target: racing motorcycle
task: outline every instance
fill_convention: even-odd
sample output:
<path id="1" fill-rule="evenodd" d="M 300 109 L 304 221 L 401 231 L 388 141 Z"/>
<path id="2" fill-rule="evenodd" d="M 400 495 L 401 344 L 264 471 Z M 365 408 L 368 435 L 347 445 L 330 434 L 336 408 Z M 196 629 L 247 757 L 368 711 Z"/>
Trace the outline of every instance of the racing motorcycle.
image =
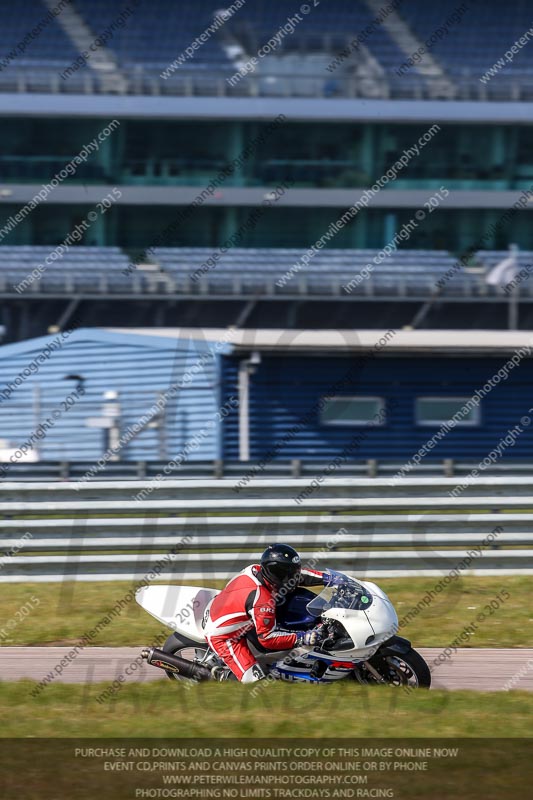
<path id="1" fill-rule="evenodd" d="M 362 684 L 386 684 L 398 686 L 430 688 L 431 673 L 424 659 L 405 638 L 397 636 L 398 619 L 390 599 L 375 583 L 360 580 L 330 569 L 331 579 L 318 595 L 301 586 L 276 602 L 276 624 L 285 630 L 306 630 L 321 625 L 323 637 L 319 644 L 279 652 L 267 651 L 261 646 L 253 629 L 243 632 L 258 661 L 266 672 L 281 680 L 327 683 L 343 679 L 355 680 Z M 153 585 L 138 589 L 135 600 L 153 617 L 174 630 L 161 649 L 153 647 L 143 648 L 142 655 L 147 663 L 164 670 L 171 680 L 201 681 L 211 680 L 216 673 L 213 668 L 224 664 L 209 646 L 203 632 L 210 604 L 219 590 L 187 586 Z"/>

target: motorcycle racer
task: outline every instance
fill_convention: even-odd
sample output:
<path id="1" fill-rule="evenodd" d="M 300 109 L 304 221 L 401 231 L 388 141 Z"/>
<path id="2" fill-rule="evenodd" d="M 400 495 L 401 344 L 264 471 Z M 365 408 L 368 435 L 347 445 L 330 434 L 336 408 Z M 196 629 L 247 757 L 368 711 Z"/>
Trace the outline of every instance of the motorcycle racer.
<path id="1" fill-rule="evenodd" d="M 234 677 L 242 683 L 254 682 L 267 676 L 249 647 L 249 640 L 256 641 L 261 648 L 274 651 L 289 650 L 302 645 L 313 646 L 320 641 L 322 634 L 320 626 L 308 631 L 285 631 L 276 627 L 276 603 L 284 599 L 287 594 L 299 586 L 325 585 L 328 581 L 329 573 L 301 567 L 301 558 L 293 547 L 283 544 L 273 544 L 266 548 L 261 557 L 260 564 L 252 564 L 232 579 L 214 599 L 208 609 L 205 633 L 209 645 L 223 661 L 227 668 L 215 667 L 213 677 L 222 680 Z"/>

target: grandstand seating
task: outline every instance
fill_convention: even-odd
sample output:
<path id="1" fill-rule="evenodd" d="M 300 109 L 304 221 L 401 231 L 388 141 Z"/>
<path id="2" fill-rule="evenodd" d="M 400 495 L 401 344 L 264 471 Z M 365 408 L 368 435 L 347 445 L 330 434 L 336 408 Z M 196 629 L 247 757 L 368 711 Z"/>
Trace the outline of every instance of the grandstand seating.
<path id="1" fill-rule="evenodd" d="M 134 12 L 123 27 L 117 29 L 108 45 L 117 56 L 120 64 L 130 68 L 140 63 L 147 69 L 153 69 L 159 72 L 175 59 L 200 34 L 212 23 L 216 11 L 225 7 L 219 0 L 204 0 L 200 3 L 193 0 L 180 0 L 179 4 L 166 0 L 150 0 L 135 7 Z M 76 7 L 94 30 L 100 31 L 111 25 L 123 7 L 122 3 L 111 2 L 107 0 L 76 0 Z M 213 67 L 218 70 L 226 69 L 230 75 L 234 72 L 217 35 L 211 35 L 188 63 L 183 64 L 179 69 L 189 69 Z"/>
<path id="2" fill-rule="evenodd" d="M 18 44 L 47 16 L 48 10 L 40 0 L 26 0 L 22 3 L 14 3 L 3 0 L 0 4 L 0 11 L 2 23 L 0 27 L 0 58 L 6 58 L 12 51 L 17 53 L 13 64 L 17 67 L 27 67 L 36 71 L 38 66 L 45 65 L 51 68 L 63 68 L 65 61 L 75 59 L 79 55 L 74 45 L 61 28 L 56 19 L 51 20 L 39 35 L 27 42 L 25 47 L 17 48 Z M 12 66 L 5 66 L 2 71 L 7 73 Z"/>
<path id="3" fill-rule="evenodd" d="M 137 5 L 132 14 L 106 43 L 125 79 L 124 91 L 133 93 L 160 92 L 176 94 L 246 94 L 320 96 L 366 95 L 371 96 L 432 96 L 432 77 L 420 75 L 415 66 L 399 76 L 396 70 L 408 57 L 386 25 L 374 25 L 362 51 L 352 52 L 329 73 L 326 67 L 376 16 L 366 0 L 328 0 L 311 9 L 290 35 L 285 36 L 275 52 L 262 59 L 256 71 L 232 87 L 225 80 L 237 71 L 237 48 L 249 58 L 298 10 L 286 4 L 255 0 L 244 4 L 187 59 L 164 79 L 160 75 L 212 23 L 215 13 L 230 5 L 216 0 L 153 0 Z M 504 0 L 488 0 L 467 10 L 463 20 L 449 26 L 447 34 L 432 44 L 431 56 L 440 66 L 458 96 L 517 99 L 517 86 L 522 98 L 532 93 L 533 47 L 523 46 L 512 63 L 508 63 L 484 85 L 478 80 L 531 25 L 528 0 L 514 0 L 511 14 Z M 57 75 L 78 57 L 77 49 L 56 18 L 15 58 L 0 69 L 0 90 L 60 91 L 65 92 L 106 91 L 105 77 L 88 64 L 63 81 Z M 18 5 L 1 0 L 0 61 L 7 56 L 34 26 L 47 15 L 47 6 L 38 0 L 30 0 Z M 456 0 L 428 3 L 424 0 L 411 0 L 398 5 L 398 13 L 420 43 L 428 39 L 457 7 Z M 125 6 L 120 0 L 76 0 L 73 7 L 96 37 L 113 24 Z M 370 70 L 365 79 L 365 60 L 377 64 L 378 72 Z"/>
<path id="4" fill-rule="evenodd" d="M 471 5 L 462 22 L 450 27 L 448 35 L 436 41 L 432 50 L 436 58 L 445 66 L 446 72 L 458 81 L 463 82 L 471 78 L 476 82 L 531 26 L 531 4 L 526 0 L 515 0 L 511 8 L 505 0 L 490 0 L 484 3 Z M 401 13 L 411 28 L 421 39 L 425 39 L 441 26 L 451 12 L 457 7 L 458 3 L 430 3 L 417 0 L 401 4 Z M 518 55 L 515 62 L 507 63 L 504 68 L 490 79 L 498 84 L 511 83 L 520 77 L 531 80 L 533 73 L 533 50 L 525 46 Z"/>
<path id="5" fill-rule="evenodd" d="M 13 288 L 28 278 L 29 283 L 22 285 L 20 294 L 26 291 L 30 293 L 39 292 L 62 291 L 69 292 L 77 290 L 96 291 L 106 291 L 128 285 L 121 272 L 128 266 L 129 258 L 116 247 L 97 247 L 81 246 L 73 247 L 61 258 L 46 266 L 40 278 L 37 271 L 32 281 L 31 274 L 39 265 L 43 265 L 53 248 L 46 246 L 1 246 L 0 251 L 0 291 L 17 291 Z"/>
<path id="6" fill-rule="evenodd" d="M 437 281 L 457 263 L 451 254 L 441 251 L 417 250 L 399 250 L 378 265 L 372 263 L 377 250 L 331 249 L 317 253 L 305 267 L 297 268 L 300 259 L 306 251 L 297 249 L 273 249 L 235 248 L 223 256 L 214 269 L 205 264 L 216 251 L 209 248 L 159 248 L 150 257 L 151 264 L 128 271 L 129 257 L 117 247 L 97 247 L 75 246 L 44 270 L 42 274 L 16 294 L 30 295 L 75 292 L 138 294 L 153 292 L 217 296 L 234 295 L 292 296 L 297 295 L 337 296 L 345 294 L 343 287 L 366 268 L 370 270 L 370 276 L 351 288 L 350 295 L 426 296 L 437 292 Z M 2 246 L 0 250 L 0 293 L 11 293 L 50 254 L 52 247 Z M 486 283 L 486 272 L 507 255 L 496 250 L 478 253 L 476 266 L 458 269 L 442 289 L 444 296 L 488 297 L 499 291 Z M 533 252 L 521 251 L 518 255 L 518 268 L 531 264 Z M 533 294 L 533 289 L 525 279 L 519 286 L 520 294 Z M 294 271 L 283 284 L 283 277 L 292 267 Z"/>

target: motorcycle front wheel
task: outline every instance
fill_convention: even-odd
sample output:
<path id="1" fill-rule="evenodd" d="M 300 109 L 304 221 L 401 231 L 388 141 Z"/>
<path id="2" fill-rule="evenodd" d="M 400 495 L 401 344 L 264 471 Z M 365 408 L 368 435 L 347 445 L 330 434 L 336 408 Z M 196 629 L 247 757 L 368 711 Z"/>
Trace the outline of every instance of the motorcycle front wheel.
<path id="1" fill-rule="evenodd" d="M 200 662 L 205 656 L 209 647 L 175 633 L 174 632 L 166 641 L 161 649 L 165 652 L 170 654 L 175 655 L 192 662 Z M 179 674 L 165 670 L 167 677 L 171 680 L 185 681 L 190 680 Z"/>
<path id="2" fill-rule="evenodd" d="M 363 684 L 386 684 L 400 687 L 419 688 L 430 688 L 431 682 L 431 674 L 429 668 L 424 659 L 417 651 L 412 648 L 407 653 L 382 655 L 378 652 L 369 661 L 358 665 L 354 672 L 353 678 Z"/>

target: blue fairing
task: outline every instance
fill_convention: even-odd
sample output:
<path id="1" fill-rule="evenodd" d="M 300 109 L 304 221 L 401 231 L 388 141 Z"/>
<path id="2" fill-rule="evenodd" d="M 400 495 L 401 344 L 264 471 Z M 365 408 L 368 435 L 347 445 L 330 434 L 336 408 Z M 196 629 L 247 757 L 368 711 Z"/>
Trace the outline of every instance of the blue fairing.
<path id="1" fill-rule="evenodd" d="M 312 592 L 304 588 L 300 588 L 293 593 L 282 603 L 277 602 L 276 615 L 277 626 L 290 630 L 300 630 L 316 625 L 316 617 L 310 614 L 307 610 L 307 605 L 316 595 Z"/>
<path id="2" fill-rule="evenodd" d="M 295 680 L 303 682 L 330 683 L 328 681 L 311 675 L 310 671 L 299 671 L 296 674 L 292 671 L 283 669 L 281 665 L 276 664 L 276 670 L 281 679 L 290 680 Z"/>

